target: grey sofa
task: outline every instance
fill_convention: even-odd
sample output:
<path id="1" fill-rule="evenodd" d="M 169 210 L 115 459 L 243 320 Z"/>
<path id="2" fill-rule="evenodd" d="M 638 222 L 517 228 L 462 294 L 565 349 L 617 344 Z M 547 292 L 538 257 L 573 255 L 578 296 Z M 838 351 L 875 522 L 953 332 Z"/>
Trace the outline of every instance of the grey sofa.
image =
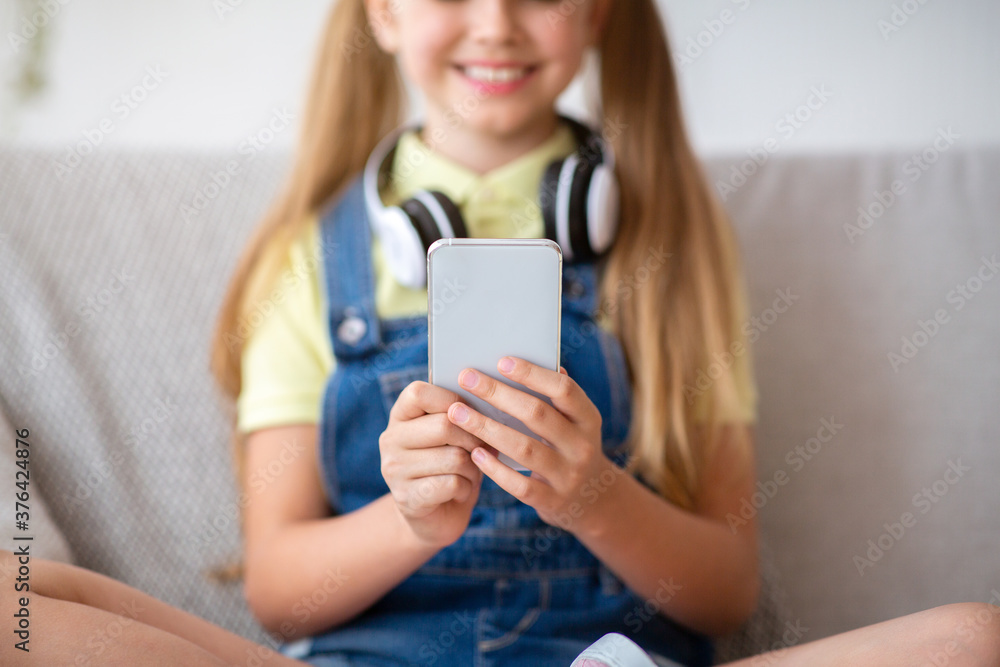
<path id="1" fill-rule="evenodd" d="M 773 155 L 761 166 L 747 156 L 712 156 L 706 163 L 713 182 L 729 183 L 725 198 L 742 243 L 750 294 L 752 351 L 761 401 L 757 433 L 759 490 L 743 509 L 760 516 L 765 546 L 765 591 L 756 615 L 740 633 L 720 643 L 720 660 L 811 639 L 948 602 L 990 599 L 1000 587 L 1000 494 L 996 480 L 1000 467 L 1000 283 L 995 262 L 1000 250 L 1000 150 L 954 147 L 940 153 L 913 179 L 912 152 L 818 156 Z M 215 583 L 205 572 L 239 554 L 237 491 L 231 470 L 228 434 L 232 411 L 221 399 L 208 373 L 208 341 L 226 280 L 251 228 L 280 182 L 289 155 L 274 151 L 260 153 L 221 188 L 213 185 L 229 154 L 99 149 L 57 177 L 58 151 L 7 146 L 0 153 L 0 414 L 4 445 L 1 461 L 3 519 L 13 525 L 14 430 L 29 429 L 33 552 L 96 569 L 257 641 L 270 642 L 244 605 L 239 583 Z M 0 531 L 7 549 L 15 529 Z"/>

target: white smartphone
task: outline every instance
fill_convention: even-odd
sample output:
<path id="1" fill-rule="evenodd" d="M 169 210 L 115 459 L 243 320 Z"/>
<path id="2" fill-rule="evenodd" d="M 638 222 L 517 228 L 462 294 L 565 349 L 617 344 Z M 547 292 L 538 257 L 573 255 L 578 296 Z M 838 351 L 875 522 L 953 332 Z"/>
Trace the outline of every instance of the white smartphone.
<path id="1" fill-rule="evenodd" d="M 549 239 L 512 239 L 453 238 L 437 240 L 427 252 L 429 382 L 455 392 L 473 409 L 522 433 L 548 444 L 517 419 L 497 409 L 458 385 L 458 376 L 463 368 L 469 367 L 552 404 L 550 399 L 502 376 L 497 369 L 497 362 L 504 356 L 520 357 L 547 369 L 558 371 L 560 364 L 562 254 L 559 245 Z M 528 470 L 501 453 L 500 460 L 517 471 Z"/>

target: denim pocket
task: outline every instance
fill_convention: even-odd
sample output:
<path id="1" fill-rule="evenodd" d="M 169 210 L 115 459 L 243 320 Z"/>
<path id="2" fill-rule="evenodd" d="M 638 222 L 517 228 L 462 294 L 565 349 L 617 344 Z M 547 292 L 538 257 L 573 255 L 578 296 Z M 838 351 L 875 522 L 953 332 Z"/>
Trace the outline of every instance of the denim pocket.
<path id="1" fill-rule="evenodd" d="M 511 645 L 533 626 L 543 612 L 549 609 L 551 590 L 551 583 L 548 578 L 538 579 L 538 596 L 536 605 L 526 608 L 520 605 L 495 607 L 481 610 L 480 615 L 481 624 L 478 645 L 479 651 L 488 652 L 501 649 Z"/>

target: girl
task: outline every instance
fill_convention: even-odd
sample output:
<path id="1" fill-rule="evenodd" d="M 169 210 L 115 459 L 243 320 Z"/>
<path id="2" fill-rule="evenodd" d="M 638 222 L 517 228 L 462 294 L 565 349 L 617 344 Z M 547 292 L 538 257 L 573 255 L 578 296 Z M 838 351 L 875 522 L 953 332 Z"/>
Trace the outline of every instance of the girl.
<path id="1" fill-rule="evenodd" d="M 78 664 L 87 638 L 122 616 L 120 639 L 103 646 L 99 664 L 568 665 L 601 635 L 632 638 L 657 665 L 711 664 L 710 638 L 736 630 L 754 608 L 757 595 L 756 524 L 731 530 L 724 520 L 753 489 L 753 392 L 748 354 L 737 333 L 745 308 L 738 255 L 731 229 L 708 189 L 685 137 L 671 61 L 654 0 L 339 0 L 327 27 L 291 179 L 238 264 L 217 328 L 212 368 L 228 394 L 238 398 L 237 467 L 243 483 L 259 468 L 282 471 L 251 491 L 244 515 L 246 598 L 260 622 L 284 644 L 280 655 L 99 574 L 51 561 L 33 561 L 32 615 L 49 636 L 24 655 L 3 642 L 4 661 Z M 563 305 L 563 366 L 558 373 L 516 358 L 498 359 L 497 372 L 552 399 L 552 406 L 469 368 L 460 377 L 473 393 L 522 421 L 552 447 L 508 430 L 458 402 L 457 395 L 419 379 L 426 370 L 426 291 L 400 284 L 381 235 L 371 235 L 368 218 L 382 205 L 365 200 L 360 176 L 376 145 L 401 122 L 403 93 L 396 61 L 427 101 L 424 122 L 400 134 L 390 166 L 392 180 L 377 197 L 398 202 L 428 186 L 458 201 L 473 236 L 542 236 L 544 212 L 532 205 L 546 164 L 574 152 L 586 136 L 555 112 L 555 100 L 575 76 L 589 47 L 600 50 L 600 124 L 615 161 L 621 195 L 618 231 L 609 255 L 568 265 Z M 990 604 L 941 607 L 734 664 L 907 664 L 942 653 L 950 664 L 994 664 L 1000 654 L 1000 616 Z M 694 380 L 717 354 L 732 354 L 732 369 L 706 389 Z M 971 638 L 953 631 L 970 617 L 987 618 Z M 532 471 L 522 475 L 499 462 L 503 452 Z M 16 571 L 16 556 L 3 552 L 2 571 Z M 5 594 L 0 611 L 9 619 L 15 603 Z"/>

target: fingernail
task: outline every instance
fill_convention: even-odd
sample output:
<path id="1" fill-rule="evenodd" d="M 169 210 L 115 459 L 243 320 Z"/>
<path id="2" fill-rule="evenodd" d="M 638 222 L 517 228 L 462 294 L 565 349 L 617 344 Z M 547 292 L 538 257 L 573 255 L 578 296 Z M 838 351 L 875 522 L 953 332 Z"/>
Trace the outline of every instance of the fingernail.
<path id="1" fill-rule="evenodd" d="M 464 405 L 458 405 L 453 411 L 453 417 L 455 421 L 460 422 L 465 422 L 468 418 L 468 411 Z"/>
<path id="2" fill-rule="evenodd" d="M 474 462 L 478 463 L 482 463 L 486 458 L 486 454 L 482 448 L 477 448 L 473 450 L 471 457 Z"/>
<path id="3" fill-rule="evenodd" d="M 513 369 L 515 364 L 514 360 L 509 357 L 503 357 L 499 363 L 499 367 L 502 372 L 509 372 Z"/>
<path id="4" fill-rule="evenodd" d="M 467 388 L 471 388 L 475 387 L 478 381 L 478 375 L 475 371 L 467 370 L 462 373 L 459 379 L 461 385 Z"/>

